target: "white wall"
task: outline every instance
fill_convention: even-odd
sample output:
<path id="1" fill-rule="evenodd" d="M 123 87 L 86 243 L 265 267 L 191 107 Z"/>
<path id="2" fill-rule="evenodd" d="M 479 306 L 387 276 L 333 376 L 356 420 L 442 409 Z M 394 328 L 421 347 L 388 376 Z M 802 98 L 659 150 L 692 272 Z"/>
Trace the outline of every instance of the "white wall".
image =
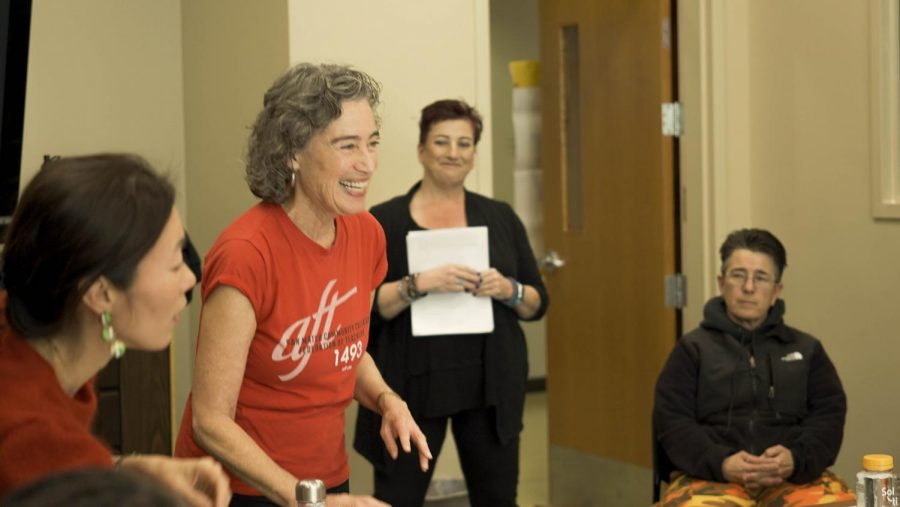
<path id="1" fill-rule="evenodd" d="M 485 129 L 479 145 L 475 169 L 466 182 L 469 189 L 488 196 L 492 196 L 492 141 L 491 137 L 488 2 L 476 0 L 461 0 L 450 2 L 399 0 L 388 2 L 374 2 L 363 0 L 348 0 L 337 2 L 289 0 L 290 60 L 292 64 L 305 62 L 349 64 L 370 74 L 383 85 L 382 104 L 379 111 L 382 121 L 379 168 L 370 187 L 368 205 L 373 205 L 406 191 L 421 175 L 422 170 L 416 158 L 419 112 L 427 104 L 442 98 L 461 98 L 478 108 L 484 116 Z"/>
<path id="2" fill-rule="evenodd" d="M 184 214 L 184 134 L 182 118 L 181 35 L 180 0 L 164 0 L 151 2 L 112 0 L 36 0 L 33 5 L 22 161 L 22 188 L 39 168 L 43 154 L 72 155 L 108 150 L 136 152 L 146 157 L 158 170 L 171 172 L 180 193 L 179 206 Z"/>

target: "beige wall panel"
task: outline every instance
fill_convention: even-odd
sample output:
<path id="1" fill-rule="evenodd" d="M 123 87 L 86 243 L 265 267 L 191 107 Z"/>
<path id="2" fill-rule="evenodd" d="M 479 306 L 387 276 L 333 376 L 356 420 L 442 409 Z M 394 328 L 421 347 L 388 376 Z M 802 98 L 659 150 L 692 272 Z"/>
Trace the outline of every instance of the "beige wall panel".
<path id="1" fill-rule="evenodd" d="M 785 242 L 789 257 L 784 287 L 788 322 L 821 338 L 841 377 L 848 396 L 849 409 L 843 448 L 836 469 L 849 480 L 860 467 L 863 453 L 881 452 L 900 456 L 896 421 L 900 418 L 900 405 L 890 394 L 900 382 L 900 370 L 896 366 L 900 351 L 900 295 L 896 290 L 900 274 L 900 221 L 873 221 L 870 202 L 870 140 L 869 31 L 868 2 L 846 2 L 839 0 L 807 0 L 784 3 L 770 0 L 754 3 L 749 17 L 752 51 L 750 72 L 752 95 L 751 139 L 753 158 L 752 198 L 753 224 L 770 228 Z"/>
<path id="2" fill-rule="evenodd" d="M 184 113 L 189 219 L 187 228 L 203 257 L 220 232 L 242 212 L 257 202 L 244 181 L 244 156 L 249 129 L 262 105 L 263 94 L 288 65 L 287 6 L 284 0 L 249 2 L 241 0 L 189 0 L 182 3 L 184 34 Z M 199 324 L 199 289 L 191 306 L 191 340 L 178 349 L 175 377 L 188 379 L 177 384 L 176 408 L 179 421 L 191 378 L 196 330 Z"/>
<path id="3" fill-rule="evenodd" d="M 184 134 L 182 116 L 181 29 L 179 0 L 165 0 L 153 2 L 110 0 L 84 0 L 77 2 L 61 0 L 37 0 L 33 4 L 22 167 L 22 187 L 28 182 L 37 170 L 44 154 L 71 155 L 102 151 L 130 151 L 143 155 L 158 169 L 171 174 L 181 194 L 179 204 L 183 206 Z"/>

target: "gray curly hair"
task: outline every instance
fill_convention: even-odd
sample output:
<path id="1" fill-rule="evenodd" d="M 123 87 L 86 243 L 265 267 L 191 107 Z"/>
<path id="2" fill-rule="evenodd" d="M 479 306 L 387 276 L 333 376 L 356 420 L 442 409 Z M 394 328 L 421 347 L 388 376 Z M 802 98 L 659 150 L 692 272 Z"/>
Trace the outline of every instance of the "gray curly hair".
<path id="1" fill-rule="evenodd" d="M 293 67 L 277 79 L 264 96 L 264 105 L 254 124 L 249 138 L 246 165 L 246 180 L 252 193 L 264 201 L 281 204 L 292 196 L 290 160 L 305 147 L 313 136 L 324 129 L 342 114 L 341 105 L 343 101 L 365 99 L 374 110 L 378 104 L 382 85 L 365 73 L 343 65 L 301 63 Z"/>

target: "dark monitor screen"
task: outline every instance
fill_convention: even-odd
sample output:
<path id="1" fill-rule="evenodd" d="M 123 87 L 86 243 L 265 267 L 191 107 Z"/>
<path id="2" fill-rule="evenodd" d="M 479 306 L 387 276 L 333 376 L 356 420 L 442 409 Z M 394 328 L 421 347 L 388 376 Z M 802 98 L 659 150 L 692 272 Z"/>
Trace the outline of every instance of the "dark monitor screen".
<path id="1" fill-rule="evenodd" d="M 20 178 L 28 55 L 32 0 L 0 0 L 0 229 L 4 229 L 16 205 Z"/>

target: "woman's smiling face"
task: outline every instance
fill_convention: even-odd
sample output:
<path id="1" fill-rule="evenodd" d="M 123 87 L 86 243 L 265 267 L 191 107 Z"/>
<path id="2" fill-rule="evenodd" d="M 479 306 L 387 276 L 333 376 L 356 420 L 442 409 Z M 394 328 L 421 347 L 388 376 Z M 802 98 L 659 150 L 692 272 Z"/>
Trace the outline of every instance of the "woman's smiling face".
<path id="1" fill-rule="evenodd" d="M 356 214 L 365 211 L 365 197 L 370 180 L 378 164 L 377 146 L 381 140 L 374 112 L 366 99 L 343 101 L 341 115 L 320 132 L 314 135 L 303 149 L 296 155 L 293 168 L 297 173 L 296 193 L 318 214 L 335 216 Z"/>
<path id="2" fill-rule="evenodd" d="M 462 186 L 467 175 L 473 169 L 476 150 L 472 123 L 467 119 L 453 119 L 437 122 L 432 125 L 424 143 L 418 147 L 418 157 L 425 170 L 425 177 L 439 186 L 444 187 Z"/>

